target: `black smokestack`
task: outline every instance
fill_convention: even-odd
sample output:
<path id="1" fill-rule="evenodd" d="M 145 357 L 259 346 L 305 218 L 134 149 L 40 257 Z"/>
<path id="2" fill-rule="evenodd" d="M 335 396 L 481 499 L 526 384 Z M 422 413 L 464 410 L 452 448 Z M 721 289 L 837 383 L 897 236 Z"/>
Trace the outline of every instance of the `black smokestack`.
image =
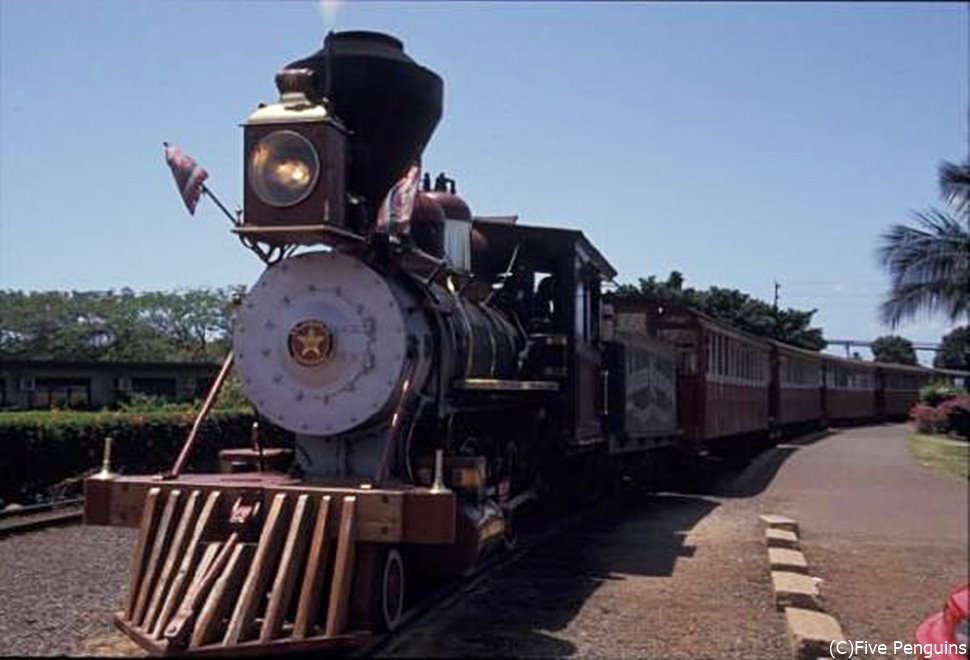
<path id="1" fill-rule="evenodd" d="M 435 73 L 417 64 L 405 54 L 401 41 L 389 35 L 364 31 L 329 33 L 321 50 L 305 58 L 287 65 L 287 69 L 309 68 L 313 71 L 313 91 L 319 97 L 328 96 L 331 110 L 351 132 L 348 191 L 367 200 L 368 220 L 373 221 L 378 207 L 393 184 L 422 152 L 442 115 L 443 81 Z"/>

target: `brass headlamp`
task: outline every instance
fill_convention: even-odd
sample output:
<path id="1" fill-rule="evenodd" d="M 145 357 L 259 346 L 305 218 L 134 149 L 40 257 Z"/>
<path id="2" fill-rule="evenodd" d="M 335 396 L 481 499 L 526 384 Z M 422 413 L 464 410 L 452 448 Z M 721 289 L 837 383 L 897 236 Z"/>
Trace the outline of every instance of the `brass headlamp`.
<path id="1" fill-rule="evenodd" d="M 258 142 L 249 154 L 248 173 L 248 180 L 257 196 L 268 205 L 284 208 L 297 204 L 305 199 L 313 192 L 320 174 L 320 164 L 317 151 L 311 142 L 297 132 L 290 130 L 277 130 L 266 135 Z"/>
<path id="2" fill-rule="evenodd" d="M 245 180 L 244 203 L 244 223 L 238 231 L 271 243 L 316 242 L 314 228 L 327 227 L 343 227 L 345 214 L 346 130 L 331 114 L 324 100 L 312 100 L 312 71 L 308 69 L 286 69 L 279 73 L 276 80 L 281 96 L 277 103 L 260 106 L 244 123 Z"/>

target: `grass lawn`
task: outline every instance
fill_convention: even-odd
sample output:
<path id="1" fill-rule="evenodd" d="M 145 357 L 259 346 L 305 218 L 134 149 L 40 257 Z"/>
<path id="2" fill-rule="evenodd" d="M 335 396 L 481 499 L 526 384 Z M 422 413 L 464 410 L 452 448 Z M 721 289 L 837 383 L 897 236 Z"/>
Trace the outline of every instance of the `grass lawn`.
<path id="1" fill-rule="evenodd" d="M 911 433 L 906 436 L 906 444 L 913 459 L 923 467 L 948 472 L 964 479 L 970 479 L 970 443 L 945 436 Z"/>

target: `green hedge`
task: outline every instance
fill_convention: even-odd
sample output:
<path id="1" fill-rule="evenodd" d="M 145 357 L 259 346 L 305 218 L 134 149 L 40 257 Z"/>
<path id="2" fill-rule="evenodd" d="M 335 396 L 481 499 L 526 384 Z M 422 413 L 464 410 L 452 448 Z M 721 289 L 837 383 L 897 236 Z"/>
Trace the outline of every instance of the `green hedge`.
<path id="1" fill-rule="evenodd" d="M 0 502 L 25 502 L 46 497 L 57 484 L 79 477 L 100 466 L 105 436 L 114 438 L 112 464 L 114 471 L 128 474 L 155 473 L 170 468 L 195 420 L 193 414 L 185 412 L 150 412 L 142 413 L 51 411 L 0 413 Z M 188 469 L 198 471 L 216 471 L 218 450 L 227 447 L 248 446 L 253 415 L 248 411 L 213 411 L 203 424 Z M 261 422 L 263 446 L 292 446 L 292 435 L 278 428 Z"/>

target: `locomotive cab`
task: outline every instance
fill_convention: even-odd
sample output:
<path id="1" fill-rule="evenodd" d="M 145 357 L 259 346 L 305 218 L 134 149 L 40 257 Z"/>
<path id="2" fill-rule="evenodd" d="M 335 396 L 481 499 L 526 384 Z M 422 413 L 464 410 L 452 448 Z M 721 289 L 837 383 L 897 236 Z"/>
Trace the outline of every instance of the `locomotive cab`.
<path id="1" fill-rule="evenodd" d="M 524 373 L 527 378 L 554 380 L 562 385 L 556 417 L 560 422 L 561 440 L 569 445 L 582 446 L 604 441 L 602 410 L 604 391 L 602 375 L 603 349 L 602 324 L 602 284 L 616 276 L 616 271 L 580 231 L 478 220 L 472 227 L 481 234 L 488 247 L 486 254 L 473 254 L 480 261 L 475 271 L 484 278 L 496 278 L 507 273 L 501 296 L 523 322 L 528 333 L 528 344 L 524 359 Z"/>

